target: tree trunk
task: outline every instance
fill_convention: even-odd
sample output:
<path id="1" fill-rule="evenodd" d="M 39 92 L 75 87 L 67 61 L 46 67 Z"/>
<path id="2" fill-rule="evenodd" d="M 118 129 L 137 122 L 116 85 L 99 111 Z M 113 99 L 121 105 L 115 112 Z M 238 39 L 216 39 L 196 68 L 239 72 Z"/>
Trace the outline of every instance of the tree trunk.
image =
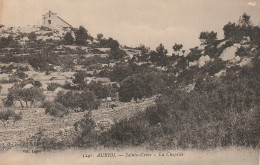
<path id="1" fill-rule="evenodd" d="M 31 108 L 34 107 L 34 101 L 31 101 L 31 105 L 30 106 Z"/>
<path id="2" fill-rule="evenodd" d="M 20 103 L 22 108 L 24 108 L 23 104 L 22 103 L 20 99 L 19 101 Z"/>

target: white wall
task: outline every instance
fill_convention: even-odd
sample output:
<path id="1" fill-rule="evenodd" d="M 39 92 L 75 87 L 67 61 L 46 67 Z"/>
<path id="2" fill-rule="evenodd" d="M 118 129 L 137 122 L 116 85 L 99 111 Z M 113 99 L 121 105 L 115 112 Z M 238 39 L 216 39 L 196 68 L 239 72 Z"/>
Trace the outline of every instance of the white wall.
<path id="1" fill-rule="evenodd" d="M 46 14 L 44 15 L 46 18 L 44 23 L 44 19 L 42 19 L 42 22 L 44 26 L 52 28 L 59 27 L 70 27 L 68 24 L 63 21 L 55 14 L 51 14 L 49 18 L 49 14 Z M 51 24 L 49 24 L 48 20 L 51 20 Z"/>

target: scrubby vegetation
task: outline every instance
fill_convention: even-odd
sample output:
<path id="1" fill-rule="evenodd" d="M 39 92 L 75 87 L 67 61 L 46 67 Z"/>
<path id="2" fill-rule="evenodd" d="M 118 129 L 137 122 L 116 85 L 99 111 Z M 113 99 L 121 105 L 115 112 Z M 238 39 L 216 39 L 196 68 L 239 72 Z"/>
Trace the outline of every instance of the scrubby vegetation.
<path id="1" fill-rule="evenodd" d="M 204 45 L 203 49 L 197 47 L 190 50 L 186 57 L 179 55 L 185 52 L 180 53 L 182 45 L 176 44 L 173 46 L 174 52 L 172 59 L 166 56 L 167 52 L 161 44 L 156 51 L 150 52 L 150 59 L 156 66 L 167 66 L 167 72 L 161 75 L 153 74 L 135 74 L 134 70 L 122 66 L 122 69 L 115 68 L 111 73 L 117 70 L 118 78 L 113 80 L 120 82 L 119 97 L 122 101 L 129 101 L 133 98 L 136 100 L 146 96 L 158 94 L 155 105 L 147 108 L 145 112 L 141 112 L 132 118 L 119 121 L 109 130 L 101 132 L 94 131 L 91 116 L 86 116 L 76 125 L 89 133 L 79 132 L 79 137 L 77 142 L 78 146 L 91 147 L 95 146 L 116 147 L 142 146 L 150 149 L 197 148 L 204 149 L 220 147 L 238 146 L 255 148 L 259 148 L 260 143 L 259 138 L 260 123 L 259 100 L 260 75 L 259 70 L 260 63 L 259 58 L 259 45 L 256 44 L 260 36 L 256 37 L 259 27 L 251 25 L 249 16 L 245 14 L 240 19 L 237 25 L 229 23 L 224 26 L 225 40 L 217 40 L 217 33 L 213 32 L 202 32 L 199 37 Z M 236 56 L 250 58 L 252 62 L 244 66 L 234 62 L 229 61 L 225 61 L 220 57 L 223 52 L 234 44 L 238 44 L 242 45 L 237 51 Z M 205 58 L 206 51 L 211 59 L 200 63 L 201 57 Z M 191 62 L 199 62 L 194 66 L 189 65 Z M 242 47 L 244 43 L 248 44 L 247 48 Z M 169 64 L 174 64 L 174 68 L 170 67 Z M 95 141 L 92 139 L 98 136 Z M 218 46 L 224 42 L 223 46 Z M 125 69 L 126 72 L 121 71 Z"/>
<path id="2" fill-rule="evenodd" d="M 43 94 L 43 90 L 38 87 L 32 86 L 29 88 L 22 88 L 21 86 L 17 85 L 16 85 L 9 89 L 9 92 L 7 97 L 5 101 L 5 105 L 8 106 L 12 106 L 14 103 L 14 101 L 19 101 L 22 108 L 23 107 L 24 107 L 23 101 L 24 103 L 25 101 L 26 107 L 29 107 L 29 103 L 30 101 L 30 106 L 36 105 L 34 104 L 38 102 L 43 102 L 45 98 L 45 95 Z"/>
<path id="3" fill-rule="evenodd" d="M 47 90 L 50 91 L 55 91 L 58 87 L 62 87 L 62 85 L 58 83 L 53 82 L 49 84 L 48 83 Z"/>
<path id="4" fill-rule="evenodd" d="M 68 114 L 69 113 L 68 109 L 61 104 L 56 102 L 45 102 L 43 106 L 45 109 L 45 113 L 50 115 L 53 116 L 58 117 L 62 117 Z"/>
<path id="5" fill-rule="evenodd" d="M 34 145 L 47 149 L 59 149 L 65 146 L 76 145 L 82 147 L 129 147 L 136 146 L 151 149 L 184 149 L 188 148 L 205 149 L 220 147 L 238 146 L 255 148 L 259 148 L 260 114 L 259 110 L 260 68 L 259 26 L 255 26 L 250 20 L 250 16 L 244 13 L 236 23 L 228 23 L 223 27 L 224 39 L 218 39 L 217 33 L 213 31 L 204 31 L 197 35 L 202 44 L 184 51 L 182 43 L 174 43 L 172 56 L 161 43 L 154 51 L 144 45 L 134 48 L 120 45 L 116 39 L 106 38 L 100 33 L 96 38 L 92 37 L 83 26 L 65 31 L 62 37 L 52 37 L 58 35 L 54 30 L 42 27 L 40 31 L 20 34 L 14 38 L 12 36 L 0 38 L 1 56 L 1 73 L 4 77 L 1 81 L 2 85 L 9 88 L 3 103 L 5 107 L 19 107 L 16 103 L 20 103 L 20 107 L 28 109 L 39 103 L 37 107 L 45 108 L 45 115 L 50 115 L 53 120 L 61 120 L 73 114 L 80 114 L 82 118 L 74 124 L 75 137 L 67 145 L 65 141 L 55 142 L 55 138 L 46 136 L 45 131 L 40 130 L 32 137 Z M 132 114 L 118 114 L 120 109 L 135 105 L 145 104 L 147 99 L 152 99 L 153 103 L 139 111 Z M 0 118 L 4 125 L 10 120 L 16 121 L 21 119 L 21 115 L 9 110 L 0 111 Z M 121 115 L 120 118 L 109 119 L 108 115 Z M 101 112 L 94 117 L 93 112 Z M 24 38 L 22 42 L 16 38 Z"/>
<path id="6" fill-rule="evenodd" d="M 5 128 L 7 127 L 10 120 L 14 121 L 13 122 L 13 125 L 18 121 L 22 119 L 22 114 L 21 112 L 17 114 L 16 114 L 14 110 L 10 109 L 5 109 L 7 110 L 1 110 L 0 113 L 0 120 L 3 124 Z"/>
<path id="7" fill-rule="evenodd" d="M 76 109 L 74 110 L 79 109 L 79 111 L 83 111 L 88 110 L 97 109 L 100 104 L 100 102 L 96 97 L 95 93 L 87 90 L 84 90 L 84 91 L 77 92 L 79 91 L 74 91 L 62 92 L 62 91 L 57 94 L 57 99 L 56 97 L 55 102 L 59 103 L 66 107 L 67 108 Z"/>

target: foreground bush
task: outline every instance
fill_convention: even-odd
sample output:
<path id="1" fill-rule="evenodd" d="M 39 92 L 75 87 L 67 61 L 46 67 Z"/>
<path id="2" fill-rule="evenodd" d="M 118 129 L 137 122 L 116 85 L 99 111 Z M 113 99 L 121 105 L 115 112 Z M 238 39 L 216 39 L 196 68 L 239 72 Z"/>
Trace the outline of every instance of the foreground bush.
<path id="1" fill-rule="evenodd" d="M 259 148 L 260 143 L 260 113 L 259 94 L 258 90 L 260 86 L 259 79 L 259 62 L 256 62 L 252 68 L 246 68 L 240 73 L 242 77 L 237 76 L 237 71 L 233 71 L 227 72 L 227 76 L 219 79 L 208 77 L 196 84 L 194 90 L 189 93 L 173 88 L 169 88 L 161 96 L 156 99 L 156 105 L 148 108 L 143 112 L 128 120 L 123 120 L 118 122 L 109 131 L 98 134 L 96 145 L 100 145 L 108 147 L 118 147 L 141 146 L 153 149 L 193 148 L 206 149 L 220 147 L 239 146 L 246 147 Z M 96 133 L 80 134 L 81 142 L 87 146 L 91 145 L 89 139 Z"/>

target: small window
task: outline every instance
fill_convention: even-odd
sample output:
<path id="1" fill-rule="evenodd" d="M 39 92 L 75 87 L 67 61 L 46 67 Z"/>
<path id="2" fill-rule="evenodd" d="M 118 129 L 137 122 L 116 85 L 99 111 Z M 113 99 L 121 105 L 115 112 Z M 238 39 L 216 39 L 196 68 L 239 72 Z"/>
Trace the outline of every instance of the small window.
<path id="1" fill-rule="evenodd" d="M 51 24 L 51 20 L 48 20 L 48 23 Z"/>

